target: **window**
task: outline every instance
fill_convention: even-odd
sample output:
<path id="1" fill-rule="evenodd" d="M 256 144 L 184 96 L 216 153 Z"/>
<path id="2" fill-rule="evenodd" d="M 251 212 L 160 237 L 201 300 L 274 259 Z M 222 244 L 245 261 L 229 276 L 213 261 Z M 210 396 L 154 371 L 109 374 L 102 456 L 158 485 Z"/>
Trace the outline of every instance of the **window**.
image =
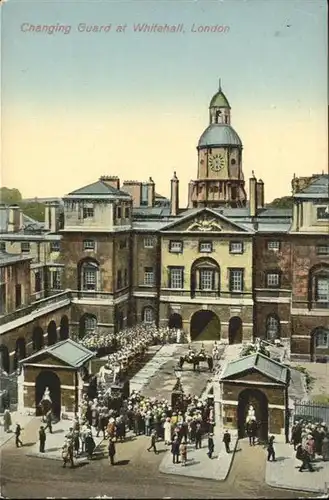
<path id="1" fill-rule="evenodd" d="M 144 239 L 144 248 L 153 248 L 154 246 L 154 238 L 152 237 L 147 237 L 145 238 Z"/>
<path id="2" fill-rule="evenodd" d="M 315 298 L 316 302 L 327 303 L 329 303 L 329 276 L 318 276 L 317 278 L 316 276 L 315 287 Z"/>
<path id="3" fill-rule="evenodd" d="M 117 209 L 117 219 L 121 219 L 122 215 L 122 210 L 121 206 L 118 206 Z"/>
<path id="4" fill-rule="evenodd" d="M 317 210 L 317 219 L 320 220 L 325 220 L 325 221 L 329 220 L 329 206 L 324 206 L 322 207 L 318 207 Z"/>
<path id="5" fill-rule="evenodd" d="M 28 242 L 22 242 L 21 245 L 21 252 L 24 253 L 29 253 L 30 251 L 30 243 Z"/>
<path id="6" fill-rule="evenodd" d="M 152 307 L 145 307 L 143 313 L 143 322 L 148 324 L 153 323 L 155 319 L 154 310 Z"/>
<path id="7" fill-rule="evenodd" d="M 84 240 L 83 243 L 83 249 L 86 250 L 95 250 L 95 241 L 93 240 L 87 239 L 89 240 Z"/>
<path id="8" fill-rule="evenodd" d="M 155 285 L 154 284 L 154 271 L 152 267 L 145 267 L 144 270 L 144 285 L 149 286 Z"/>
<path id="9" fill-rule="evenodd" d="M 5 251 L 6 249 L 6 243 L 4 241 L 0 241 L 0 251 Z"/>
<path id="10" fill-rule="evenodd" d="M 267 317 L 266 324 L 266 335 L 268 340 L 272 340 L 279 337 L 280 335 L 280 322 L 279 318 L 274 315 L 270 315 Z"/>
<path id="11" fill-rule="evenodd" d="M 98 268 L 97 264 L 92 262 L 87 262 L 89 263 L 84 264 L 83 269 L 82 284 L 83 282 L 83 290 L 94 291 L 97 289 L 97 278 Z"/>
<path id="12" fill-rule="evenodd" d="M 234 159 L 232 159 L 231 162 L 232 165 L 235 165 L 236 164 L 236 160 Z"/>
<path id="13" fill-rule="evenodd" d="M 268 241 L 267 244 L 267 250 L 278 251 L 280 250 L 280 242 L 278 241 Z"/>
<path id="14" fill-rule="evenodd" d="M 41 273 L 39 272 L 35 272 L 35 292 L 40 292 L 42 288 L 41 283 Z"/>
<path id="15" fill-rule="evenodd" d="M 17 284 L 15 287 L 15 307 L 17 308 L 21 306 L 22 302 L 22 289 L 21 284 Z"/>
<path id="16" fill-rule="evenodd" d="M 126 268 L 124 271 L 124 286 L 128 286 L 128 271 Z"/>
<path id="17" fill-rule="evenodd" d="M 84 327 L 85 325 L 85 332 L 86 334 L 91 333 L 95 331 L 97 327 L 97 320 L 94 316 L 88 315 L 85 318 Z"/>
<path id="18" fill-rule="evenodd" d="M 59 252 L 60 250 L 60 242 L 58 241 L 52 241 L 50 245 L 51 249 L 51 252 Z"/>
<path id="19" fill-rule="evenodd" d="M 200 242 L 199 247 L 199 252 L 202 253 L 211 253 L 213 251 L 213 247 L 212 242 Z"/>
<path id="20" fill-rule="evenodd" d="M 329 330 L 320 330 L 316 333 L 315 337 L 316 345 L 317 348 L 322 348 L 327 349 L 329 346 Z"/>
<path id="21" fill-rule="evenodd" d="M 86 206 L 88 207 L 83 207 L 83 218 L 86 219 L 90 218 L 89 219 L 94 217 L 94 207 L 92 206 Z"/>
<path id="22" fill-rule="evenodd" d="M 56 271 L 52 271 L 52 281 L 51 286 L 53 290 L 60 290 L 61 288 L 61 271 L 59 270 L 54 270 Z"/>
<path id="23" fill-rule="evenodd" d="M 230 291 L 233 292 L 242 292 L 243 290 L 243 286 L 244 270 L 242 269 L 230 269 L 229 272 L 229 283 Z"/>
<path id="24" fill-rule="evenodd" d="M 126 219 L 130 218 L 130 207 L 125 207 L 125 217 Z"/>
<path id="25" fill-rule="evenodd" d="M 180 241 L 170 241 L 169 246 L 169 251 L 172 253 L 182 253 L 183 251 L 183 243 Z"/>
<path id="26" fill-rule="evenodd" d="M 317 255 L 321 255 L 326 256 L 324 255 L 329 255 L 329 245 L 320 245 L 316 247 Z"/>
<path id="27" fill-rule="evenodd" d="M 122 249 L 123 249 L 127 247 L 127 240 L 125 239 L 121 240 L 120 239 L 119 248 Z"/>
<path id="28" fill-rule="evenodd" d="M 170 268 L 169 271 L 169 288 L 175 289 L 179 289 L 183 288 L 184 282 L 183 272 L 183 268 Z"/>
<path id="29" fill-rule="evenodd" d="M 210 291 L 214 289 L 214 271 L 210 269 L 201 269 L 200 272 L 200 289 L 206 291 Z"/>
<path id="30" fill-rule="evenodd" d="M 266 286 L 269 288 L 279 288 L 280 286 L 280 274 L 277 272 L 268 272 L 266 275 Z"/>
<path id="31" fill-rule="evenodd" d="M 241 242 L 230 242 L 230 253 L 233 254 L 242 254 L 243 252 L 243 243 Z"/>
<path id="32" fill-rule="evenodd" d="M 5 283 L 6 281 L 6 275 L 5 268 L 0 268 L 0 283 Z"/>
<path id="33" fill-rule="evenodd" d="M 117 272 L 117 289 L 121 289 L 123 285 L 122 282 L 122 272 L 123 271 L 119 270 Z"/>

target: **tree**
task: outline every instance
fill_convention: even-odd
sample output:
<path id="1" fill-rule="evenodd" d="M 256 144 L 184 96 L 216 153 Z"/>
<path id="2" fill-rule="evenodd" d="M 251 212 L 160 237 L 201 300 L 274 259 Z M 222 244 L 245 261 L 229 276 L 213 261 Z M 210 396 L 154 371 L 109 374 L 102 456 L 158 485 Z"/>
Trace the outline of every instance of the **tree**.
<path id="1" fill-rule="evenodd" d="M 27 203 L 21 202 L 19 204 L 24 214 L 40 222 L 44 222 L 45 218 L 45 204 L 34 202 Z"/>
<path id="2" fill-rule="evenodd" d="M 22 196 L 19 190 L 15 188 L 0 187 L 0 199 L 1 203 L 10 205 L 14 204 L 18 204 L 22 201 Z"/>
<path id="3" fill-rule="evenodd" d="M 293 204 L 293 200 L 292 196 L 284 196 L 286 197 L 277 198 L 267 205 L 267 207 L 278 208 L 286 208 L 284 209 L 292 208 Z"/>

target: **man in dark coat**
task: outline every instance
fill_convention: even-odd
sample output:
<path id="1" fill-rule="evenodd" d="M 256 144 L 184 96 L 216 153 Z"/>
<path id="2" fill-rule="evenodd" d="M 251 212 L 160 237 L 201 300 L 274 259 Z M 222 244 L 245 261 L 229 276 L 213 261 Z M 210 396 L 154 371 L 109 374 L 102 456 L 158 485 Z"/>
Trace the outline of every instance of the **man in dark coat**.
<path id="1" fill-rule="evenodd" d="M 211 433 L 209 433 L 208 438 L 208 450 L 207 454 L 210 459 L 211 459 L 214 451 L 214 445 L 213 434 Z"/>
<path id="2" fill-rule="evenodd" d="M 230 449 L 231 435 L 228 431 L 229 430 L 225 430 L 223 437 L 223 442 L 225 446 L 226 452 L 229 453 L 230 453 Z"/>
<path id="3" fill-rule="evenodd" d="M 255 421 L 253 420 L 252 420 L 248 422 L 246 426 L 246 431 L 249 438 L 249 444 L 250 446 L 254 446 L 255 444 L 256 433 L 257 429 L 257 425 Z"/>
<path id="4" fill-rule="evenodd" d="M 197 449 L 202 447 L 202 430 L 201 423 L 197 423 L 195 435 L 195 448 Z"/>
<path id="5" fill-rule="evenodd" d="M 39 432 L 39 449 L 40 453 L 44 453 L 45 451 L 46 434 L 45 431 L 44 426 L 41 426 Z"/>
<path id="6" fill-rule="evenodd" d="M 108 451 L 109 455 L 109 457 L 111 465 L 115 465 L 114 458 L 116 453 L 115 442 L 114 438 L 111 438 L 109 441 Z"/>
<path id="7" fill-rule="evenodd" d="M 157 449 L 156 448 L 157 435 L 155 431 L 156 430 L 152 430 L 151 435 L 151 442 L 149 448 L 148 447 L 147 451 L 151 451 L 153 448 L 154 453 L 157 454 L 159 453 Z"/>
<path id="8" fill-rule="evenodd" d="M 173 456 L 173 463 L 179 463 L 180 447 L 180 440 L 179 442 L 177 435 L 173 440 L 171 448 L 171 452 Z"/>
<path id="9" fill-rule="evenodd" d="M 23 444 L 21 440 L 20 439 L 21 432 L 22 428 L 21 427 L 17 422 L 15 432 L 15 437 L 16 447 L 23 446 Z"/>

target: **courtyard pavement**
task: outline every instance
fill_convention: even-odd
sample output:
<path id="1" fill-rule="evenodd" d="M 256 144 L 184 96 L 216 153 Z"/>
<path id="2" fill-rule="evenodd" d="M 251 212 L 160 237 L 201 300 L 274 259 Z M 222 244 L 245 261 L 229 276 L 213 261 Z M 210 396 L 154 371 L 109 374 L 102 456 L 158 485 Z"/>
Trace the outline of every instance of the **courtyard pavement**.
<path id="1" fill-rule="evenodd" d="M 22 431 L 23 436 L 25 426 L 26 426 L 31 422 L 34 417 L 25 413 L 22 413 L 18 411 L 13 411 L 15 412 L 11 412 L 12 425 L 10 429 L 10 432 L 6 433 L 4 432 L 3 421 L 3 414 L 0 415 L 0 447 L 2 446 L 15 436 L 15 429 L 17 423 L 21 425 Z"/>
<path id="2" fill-rule="evenodd" d="M 313 492 L 328 493 L 329 483 L 329 462 L 323 462 L 321 458 L 317 458 L 312 462 L 315 472 L 312 473 L 306 470 L 299 472 L 298 470 L 301 464 L 295 457 L 296 453 L 291 445 L 284 443 L 275 443 L 276 458 L 276 462 L 267 462 L 266 467 L 266 483 L 271 486 L 278 488 L 289 489 L 298 491 Z"/>

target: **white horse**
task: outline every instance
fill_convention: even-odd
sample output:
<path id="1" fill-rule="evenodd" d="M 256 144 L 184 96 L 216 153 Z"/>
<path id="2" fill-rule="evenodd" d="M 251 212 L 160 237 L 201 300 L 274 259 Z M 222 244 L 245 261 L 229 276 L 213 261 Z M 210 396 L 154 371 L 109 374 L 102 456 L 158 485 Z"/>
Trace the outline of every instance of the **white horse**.
<path id="1" fill-rule="evenodd" d="M 106 384 L 109 380 L 109 379 L 113 378 L 113 369 L 112 369 L 107 365 L 101 367 L 98 373 L 98 376 L 97 376 L 103 384 Z"/>

